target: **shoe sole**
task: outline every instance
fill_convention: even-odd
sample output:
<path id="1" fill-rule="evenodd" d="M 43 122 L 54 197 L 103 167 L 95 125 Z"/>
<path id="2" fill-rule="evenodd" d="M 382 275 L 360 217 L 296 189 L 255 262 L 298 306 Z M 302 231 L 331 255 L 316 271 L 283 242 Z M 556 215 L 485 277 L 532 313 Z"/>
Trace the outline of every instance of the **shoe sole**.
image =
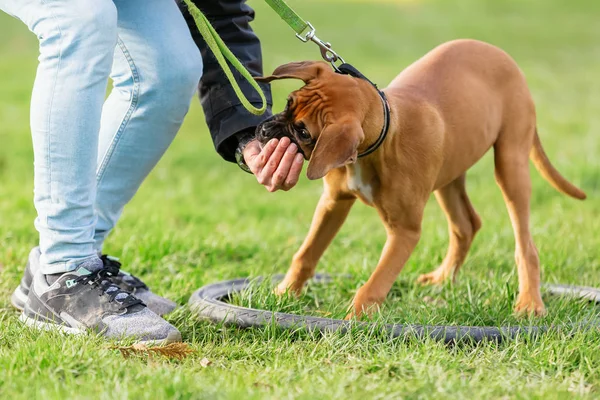
<path id="1" fill-rule="evenodd" d="M 69 327 L 62 325 L 54 323 L 45 322 L 38 319 L 31 318 L 26 315 L 23 312 L 19 318 L 19 320 L 27 326 L 41 331 L 52 331 L 59 332 L 71 335 L 78 335 L 86 333 L 86 331 L 78 328 Z"/>
<path id="2" fill-rule="evenodd" d="M 12 295 L 11 298 L 11 303 L 13 307 L 20 311 L 23 311 L 28 298 L 28 294 L 27 292 L 26 294 L 20 284 L 15 290 Z"/>
<path id="3" fill-rule="evenodd" d="M 70 335 L 79 335 L 87 333 L 87 330 L 77 328 L 69 327 L 63 325 L 41 321 L 37 319 L 30 318 L 23 313 L 19 318 L 22 323 L 27 326 L 42 331 L 51 331 L 64 333 Z M 160 346 L 183 341 L 182 340 L 181 333 L 177 331 L 168 334 L 166 338 L 162 339 L 139 340 L 134 343 L 136 343 L 154 346 Z"/>
<path id="4" fill-rule="evenodd" d="M 173 343 L 178 343 L 182 342 L 182 338 L 181 333 L 177 331 L 178 332 L 172 332 L 167 335 L 167 338 L 158 340 L 151 340 L 137 341 L 136 343 L 144 344 L 150 346 L 162 346 L 167 345 Z"/>

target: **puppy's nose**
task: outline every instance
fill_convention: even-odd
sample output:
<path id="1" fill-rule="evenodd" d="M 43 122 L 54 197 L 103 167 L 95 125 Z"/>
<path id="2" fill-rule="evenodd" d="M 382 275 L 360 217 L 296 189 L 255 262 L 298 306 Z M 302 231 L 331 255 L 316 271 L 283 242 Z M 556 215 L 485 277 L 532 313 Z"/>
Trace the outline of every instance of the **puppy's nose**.
<path id="1" fill-rule="evenodd" d="M 264 124 L 260 126 L 257 133 L 258 133 L 259 140 L 260 139 L 266 139 L 268 134 L 268 131 Z"/>
<path id="2" fill-rule="evenodd" d="M 273 128 L 276 125 L 275 116 L 272 116 L 272 117 L 268 119 L 263 121 L 257 128 L 257 132 L 256 132 L 258 137 L 265 140 L 269 138 L 269 133 Z"/>
<path id="3" fill-rule="evenodd" d="M 255 131 L 255 135 L 257 138 L 261 138 L 264 136 L 265 132 L 264 122 L 262 123 L 261 123 L 257 126 Z"/>

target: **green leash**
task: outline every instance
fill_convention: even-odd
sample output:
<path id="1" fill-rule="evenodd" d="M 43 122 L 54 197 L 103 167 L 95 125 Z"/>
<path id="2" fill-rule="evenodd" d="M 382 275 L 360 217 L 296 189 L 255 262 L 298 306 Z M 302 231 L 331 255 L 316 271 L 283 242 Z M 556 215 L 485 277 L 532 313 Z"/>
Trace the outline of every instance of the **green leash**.
<path id="1" fill-rule="evenodd" d="M 316 30 L 310 22 L 304 20 L 283 0 L 264 0 L 296 33 L 296 37 L 303 42 L 311 41 L 317 44 L 320 48 L 322 58 L 331 63 L 333 69 L 339 72 L 336 62 L 346 63 L 345 62 L 342 57 L 337 54 L 332 48 L 331 44 L 323 41 L 316 36 Z M 309 31 L 303 37 L 303 33 L 307 30 Z"/>
<path id="2" fill-rule="evenodd" d="M 266 96 L 258 84 L 243 65 L 229 49 L 212 26 L 204 14 L 189 0 L 183 0 L 195 22 L 199 31 L 206 43 L 213 53 L 228 79 L 241 103 L 249 112 L 255 115 L 261 115 L 265 113 L 267 106 Z M 255 107 L 246 97 L 234 77 L 231 69 L 225 60 L 228 60 L 231 64 L 242 76 L 257 92 L 260 96 L 262 104 L 260 108 Z"/>
<path id="3" fill-rule="evenodd" d="M 309 28 L 309 24 L 305 21 L 289 6 L 284 1 L 280 0 L 264 0 L 291 28 L 295 31 L 297 35 L 301 35 L 305 30 Z"/>
<path id="4" fill-rule="evenodd" d="M 258 84 L 243 65 L 229 49 L 223 41 L 205 16 L 191 0 L 183 0 L 187 7 L 201 35 L 211 50 L 232 86 L 236 95 L 246 109 L 252 114 L 261 115 L 265 113 L 267 107 L 266 96 Z M 320 48 L 322 57 L 331 64 L 334 69 L 339 72 L 336 62 L 344 62 L 343 58 L 333 51 L 330 43 L 324 42 L 317 37 L 315 28 L 308 22 L 304 20 L 283 0 L 264 0 L 296 33 L 296 36 L 303 42 L 314 41 Z M 261 98 L 262 106 L 258 108 L 251 104 L 240 88 L 227 61 L 228 61 L 256 91 Z M 306 36 L 301 35 L 307 30 Z"/>

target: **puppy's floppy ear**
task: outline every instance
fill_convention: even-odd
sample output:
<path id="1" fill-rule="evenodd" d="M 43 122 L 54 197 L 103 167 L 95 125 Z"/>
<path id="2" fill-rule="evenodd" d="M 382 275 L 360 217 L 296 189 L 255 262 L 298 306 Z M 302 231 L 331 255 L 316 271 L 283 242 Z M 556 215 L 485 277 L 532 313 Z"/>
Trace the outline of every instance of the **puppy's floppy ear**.
<path id="1" fill-rule="evenodd" d="M 310 82 L 312 80 L 317 78 L 323 74 L 328 72 L 332 73 L 331 69 L 326 62 L 318 61 L 305 61 L 303 62 L 294 62 L 282 65 L 276 68 L 272 75 L 264 77 L 256 77 L 255 80 L 259 82 L 268 83 L 274 80 L 285 79 L 299 79 L 306 83 Z"/>
<path id="2" fill-rule="evenodd" d="M 323 130 L 318 139 L 311 156 L 307 170 L 307 177 L 312 180 L 322 178 L 331 170 L 342 166 L 348 164 L 356 162 L 358 154 L 358 147 L 365 137 L 360 123 L 356 120 L 351 120 L 344 122 L 336 123 L 328 126 Z"/>

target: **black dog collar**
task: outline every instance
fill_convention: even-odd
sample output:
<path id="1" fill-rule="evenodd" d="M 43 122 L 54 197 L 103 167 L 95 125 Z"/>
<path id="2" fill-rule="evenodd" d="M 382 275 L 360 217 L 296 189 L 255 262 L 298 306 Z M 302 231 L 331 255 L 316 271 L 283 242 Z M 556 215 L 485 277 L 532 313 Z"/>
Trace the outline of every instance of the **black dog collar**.
<path id="1" fill-rule="evenodd" d="M 377 140 L 364 151 L 357 156 L 360 158 L 369 155 L 379 148 L 385 139 L 389 130 L 390 120 L 390 109 L 388 101 L 384 93 L 378 89 L 377 85 L 371 81 L 363 74 L 350 64 L 345 63 L 336 68 L 336 72 L 345 75 L 349 75 L 356 78 L 363 79 L 373 86 L 379 95 L 382 101 L 384 110 L 384 124 L 381 132 Z"/>

